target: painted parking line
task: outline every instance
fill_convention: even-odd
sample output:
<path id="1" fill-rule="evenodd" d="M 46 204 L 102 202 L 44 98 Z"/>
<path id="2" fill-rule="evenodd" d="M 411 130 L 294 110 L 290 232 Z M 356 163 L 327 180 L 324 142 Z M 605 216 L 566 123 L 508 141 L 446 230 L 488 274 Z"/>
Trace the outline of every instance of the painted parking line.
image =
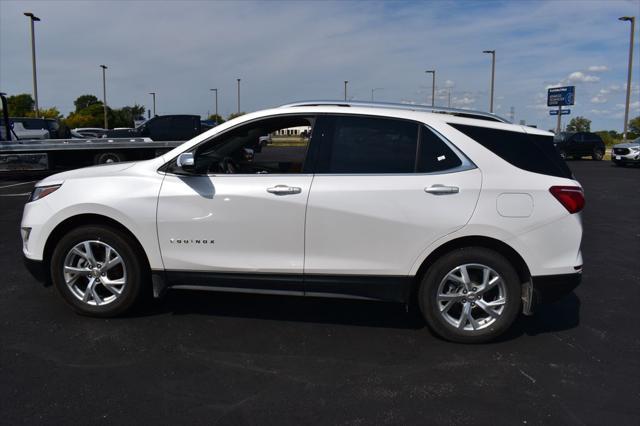
<path id="1" fill-rule="evenodd" d="M 18 186 L 30 184 L 37 182 L 38 181 L 31 181 L 27 182 L 22 182 L 8 185 L 0 186 L 0 190 L 1 189 Z"/>

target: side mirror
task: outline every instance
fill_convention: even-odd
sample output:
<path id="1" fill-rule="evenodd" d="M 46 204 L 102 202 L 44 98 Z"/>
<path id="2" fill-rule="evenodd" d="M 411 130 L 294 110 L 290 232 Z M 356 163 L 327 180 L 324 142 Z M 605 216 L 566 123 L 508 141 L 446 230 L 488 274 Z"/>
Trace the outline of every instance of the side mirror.
<path id="1" fill-rule="evenodd" d="M 195 168 L 195 161 L 194 154 L 190 152 L 186 152 L 179 155 L 176 161 L 176 165 L 181 169 L 185 171 L 193 171 Z"/>

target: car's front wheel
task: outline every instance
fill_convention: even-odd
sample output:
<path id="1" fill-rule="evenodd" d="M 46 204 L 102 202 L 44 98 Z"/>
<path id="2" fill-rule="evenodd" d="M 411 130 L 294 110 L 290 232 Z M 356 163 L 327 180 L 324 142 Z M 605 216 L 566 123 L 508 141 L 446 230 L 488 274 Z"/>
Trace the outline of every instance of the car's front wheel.
<path id="1" fill-rule="evenodd" d="M 99 317 L 110 317 L 122 314 L 131 308 L 140 295 L 144 277 L 142 265 L 134 243 L 129 236 L 113 228 L 100 226 L 84 226 L 75 229 L 64 236 L 53 250 L 50 265 L 50 270 L 52 281 L 64 299 L 68 303 L 80 314 Z"/>
<path id="2" fill-rule="evenodd" d="M 477 343 L 489 341 L 499 336 L 510 327 L 517 316 L 521 305 L 521 288 L 517 272 L 505 257 L 492 250 L 479 247 L 468 247 L 449 252 L 437 260 L 424 275 L 420 284 L 418 298 L 421 310 L 429 326 L 435 333 L 448 340 L 465 343 Z"/>

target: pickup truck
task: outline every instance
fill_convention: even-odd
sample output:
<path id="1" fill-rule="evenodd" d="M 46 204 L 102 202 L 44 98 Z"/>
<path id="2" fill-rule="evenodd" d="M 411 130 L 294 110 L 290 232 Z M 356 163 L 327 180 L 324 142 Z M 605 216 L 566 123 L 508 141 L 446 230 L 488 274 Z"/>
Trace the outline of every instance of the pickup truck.
<path id="1" fill-rule="evenodd" d="M 202 124 L 199 116 L 195 115 L 165 115 L 163 116 L 155 116 L 134 129 L 115 129 L 107 131 L 103 138 L 148 138 L 154 141 L 185 141 L 190 139 L 208 129 L 209 127 Z"/>

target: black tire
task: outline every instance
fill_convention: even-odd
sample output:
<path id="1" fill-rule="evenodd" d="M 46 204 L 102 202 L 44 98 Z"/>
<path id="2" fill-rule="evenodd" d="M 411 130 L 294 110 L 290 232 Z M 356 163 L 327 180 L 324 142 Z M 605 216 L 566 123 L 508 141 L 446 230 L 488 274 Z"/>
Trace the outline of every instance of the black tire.
<path id="1" fill-rule="evenodd" d="M 469 247 L 455 250 L 444 255 L 434 262 L 421 279 L 418 295 L 418 300 L 421 311 L 430 329 L 444 339 L 455 342 L 466 343 L 482 343 L 495 339 L 506 331 L 512 324 L 518 315 L 521 307 L 521 285 L 517 272 L 505 257 L 490 249 L 479 247 Z M 438 288 L 447 274 L 455 268 L 466 264 L 474 264 L 485 265 L 497 273 L 502 279 L 506 301 L 499 317 L 479 330 L 462 330 L 449 323 L 441 313 L 437 299 Z M 479 312 L 484 313 L 479 307 L 474 307 L 472 312 Z"/>
<path id="2" fill-rule="evenodd" d="M 94 157 L 94 164 L 98 165 L 101 164 L 105 164 L 116 163 L 124 161 L 125 157 L 123 153 L 114 151 L 107 152 L 97 153 Z"/>
<path id="3" fill-rule="evenodd" d="M 601 161 L 604 157 L 604 152 L 603 150 L 599 148 L 595 148 L 592 154 L 592 160 L 597 161 Z"/>
<path id="4" fill-rule="evenodd" d="M 79 314 L 96 317 L 111 317 L 121 315 L 130 310 L 142 293 L 142 288 L 145 281 L 145 267 L 136 248 L 136 243 L 127 235 L 111 227 L 96 225 L 78 227 L 62 237 L 53 251 L 50 264 L 50 275 L 53 283 L 64 300 Z M 72 249 L 84 241 L 92 241 L 110 246 L 122 259 L 122 267 L 126 278 L 120 294 L 112 301 L 103 305 L 92 305 L 79 299 L 66 283 L 64 273 L 65 258 Z M 106 285 L 102 290 L 103 295 L 111 296 L 106 290 Z M 77 280 L 91 279 L 89 277 L 81 277 Z M 96 252 L 96 258 L 100 257 Z"/>

